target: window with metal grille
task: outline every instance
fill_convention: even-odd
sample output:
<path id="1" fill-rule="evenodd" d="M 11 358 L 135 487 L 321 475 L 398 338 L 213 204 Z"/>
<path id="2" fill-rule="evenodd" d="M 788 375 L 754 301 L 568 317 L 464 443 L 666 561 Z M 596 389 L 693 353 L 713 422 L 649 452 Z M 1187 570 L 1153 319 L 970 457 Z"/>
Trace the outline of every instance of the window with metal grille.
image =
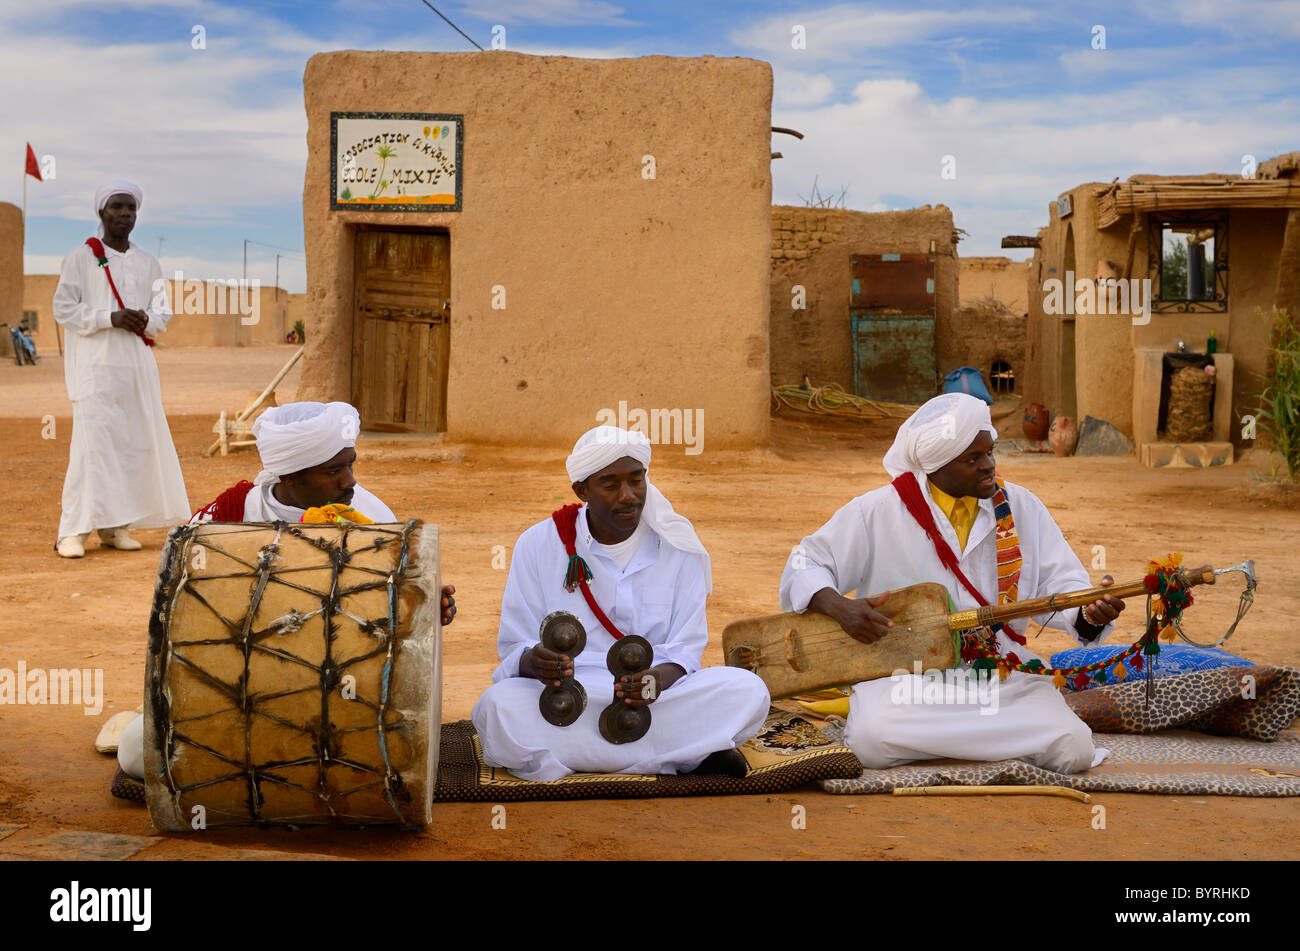
<path id="1" fill-rule="evenodd" d="M 22 324 L 31 332 L 39 332 L 39 316 L 37 311 L 31 310 L 23 310 Z"/>
<path id="2" fill-rule="evenodd" d="M 1015 390 L 1015 376 L 1010 364 L 1002 360 L 994 360 L 989 375 L 994 395 L 1012 394 Z"/>

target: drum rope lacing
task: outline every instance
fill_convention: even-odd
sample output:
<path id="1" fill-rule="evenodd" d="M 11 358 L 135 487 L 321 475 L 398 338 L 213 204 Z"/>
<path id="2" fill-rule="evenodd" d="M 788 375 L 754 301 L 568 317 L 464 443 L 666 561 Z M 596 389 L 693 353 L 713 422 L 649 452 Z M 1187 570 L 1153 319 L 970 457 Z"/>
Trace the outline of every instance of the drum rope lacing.
<path id="1" fill-rule="evenodd" d="M 335 734 L 328 718 L 328 700 L 338 676 L 331 653 L 334 615 L 346 616 L 369 635 L 382 626 L 387 630 L 381 647 L 372 652 L 348 659 L 347 666 L 384 655 L 378 705 L 359 697 L 348 700 L 372 707 L 377 713 L 378 742 L 384 774 L 372 785 L 383 784 L 383 797 L 400 822 L 407 821 L 397 800 L 402 793 L 402 779 L 392 764 L 385 721 L 389 708 L 398 619 L 397 585 L 403 580 L 409 564 L 411 535 L 419 522 L 411 520 L 397 533 L 380 528 L 380 537 L 366 547 L 348 550 L 349 529 L 345 526 L 338 546 L 281 520 L 273 523 L 275 538 L 260 549 L 256 565 L 222 548 L 206 535 L 204 547 L 248 568 L 250 572 L 190 577 L 189 541 L 198 526 L 187 526 L 176 539 L 173 558 L 181 558 L 183 567 L 174 594 L 166 608 L 169 614 L 183 592 L 208 609 L 231 633 L 244 655 L 244 670 L 237 689 L 221 681 L 174 650 L 182 647 L 232 643 L 232 638 L 209 638 L 174 642 L 162 659 L 163 669 L 173 659 L 202 677 L 205 682 L 230 698 L 245 717 L 244 763 L 178 732 L 170 720 L 170 695 L 165 686 L 157 706 L 166 722 L 164 772 L 175 805 L 179 810 L 181 795 L 196 788 L 235 778 L 239 773 L 192 783 L 178 783 L 170 772 L 177 738 L 242 771 L 248 784 L 248 810 L 254 820 L 261 822 L 259 782 L 267 781 L 314 794 L 325 803 L 332 821 L 339 816 L 325 791 L 326 766 L 332 762 L 378 776 L 377 767 L 328 755 Z M 311 668 L 322 674 L 322 720 L 316 757 L 253 765 L 249 735 L 253 698 L 248 695 L 249 661 L 254 650 Z M 331 576 L 329 590 L 316 611 L 291 613 L 270 622 L 264 631 L 252 630 L 265 587 L 274 575 L 275 582 L 318 597 L 318 591 L 284 580 L 282 575 L 297 571 L 319 571 L 321 566 L 276 569 L 281 537 L 285 532 L 326 552 L 330 559 Z M 320 668 L 271 646 L 255 643 L 261 635 L 299 629 L 308 618 L 325 617 L 325 658 Z M 229 620 L 191 585 L 191 581 L 251 577 L 255 579 L 248 609 L 238 621 Z M 340 598 L 378 588 L 387 589 L 386 617 L 372 621 L 343 610 Z M 400 546 L 396 566 L 386 571 L 347 564 L 355 553 L 382 548 L 397 534 Z M 316 788 L 261 771 L 316 763 L 320 769 Z M 376 580 L 338 590 L 339 576 L 343 568 L 378 576 Z M 303 727 L 263 710 L 258 713 L 288 728 L 299 730 Z M 363 530 L 367 536 L 375 535 L 376 529 L 368 525 Z M 361 785 L 348 791 L 351 795 L 370 787 Z"/>

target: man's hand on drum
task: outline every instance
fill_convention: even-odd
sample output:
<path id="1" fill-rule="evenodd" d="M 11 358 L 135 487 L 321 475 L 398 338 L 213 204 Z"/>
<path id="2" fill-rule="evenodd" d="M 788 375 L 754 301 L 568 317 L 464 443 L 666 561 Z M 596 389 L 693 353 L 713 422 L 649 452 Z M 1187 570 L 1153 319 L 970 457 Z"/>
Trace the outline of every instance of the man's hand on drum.
<path id="1" fill-rule="evenodd" d="M 455 617 L 457 611 L 454 598 L 455 588 L 453 585 L 447 585 L 442 588 L 441 608 L 442 606 L 442 624 L 445 626 L 451 624 Z"/>
<path id="2" fill-rule="evenodd" d="M 520 676 L 535 678 L 545 684 L 559 686 L 562 678 L 574 676 L 574 666 L 572 657 L 551 651 L 539 644 L 523 654 L 520 663 Z"/>
<path id="3" fill-rule="evenodd" d="M 886 592 L 873 598 L 848 599 L 828 587 L 817 592 L 810 601 L 808 609 L 825 614 L 837 622 L 844 630 L 858 641 L 868 644 L 873 643 L 885 635 L 894 624 L 890 618 L 874 609 L 886 601 L 890 592 Z"/>

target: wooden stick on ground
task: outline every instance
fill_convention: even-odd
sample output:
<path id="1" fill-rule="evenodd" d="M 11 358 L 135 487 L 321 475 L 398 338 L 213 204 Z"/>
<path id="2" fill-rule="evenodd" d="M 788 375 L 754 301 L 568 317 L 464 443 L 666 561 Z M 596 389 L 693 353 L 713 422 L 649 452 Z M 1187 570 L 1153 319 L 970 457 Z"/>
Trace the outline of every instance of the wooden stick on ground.
<path id="1" fill-rule="evenodd" d="M 1012 785 L 982 785 L 974 786 L 952 785 L 939 785 L 922 787 L 898 787 L 893 790 L 894 796 L 911 795 L 925 795 L 938 796 L 943 795 L 966 796 L 999 795 L 1048 795 L 1075 799 L 1086 804 L 1093 800 L 1090 795 L 1081 791 L 1057 785 L 1030 786 Z"/>
<path id="2" fill-rule="evenodd" d="M 280 370 L 260 395 L 235 417 L 235 422 L 241 422 L 248 417 L 260 407 L 302 356 L 305 351 L 305 345 L 298 348 L 288 361 Z M 208 450 L 206 455 L 210 457 L 221 447 L 223 441 L 220 437 Z M 221 454 L 226 455 L 225 450 Z M 223 411 L 222 417 L 226 416 Z"/>

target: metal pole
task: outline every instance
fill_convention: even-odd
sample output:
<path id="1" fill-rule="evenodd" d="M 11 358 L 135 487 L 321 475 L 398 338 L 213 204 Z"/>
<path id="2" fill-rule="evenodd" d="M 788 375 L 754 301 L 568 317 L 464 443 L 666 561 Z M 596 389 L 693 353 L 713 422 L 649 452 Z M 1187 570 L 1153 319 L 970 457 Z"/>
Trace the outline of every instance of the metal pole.
<path id="1" fill-rule="evenodd" d="M 282 255 L 277 252 L 276 259 L 276 274 L 275 278 L 276 298 L 278 301 L 279 287 L 279 261 Z"/>

